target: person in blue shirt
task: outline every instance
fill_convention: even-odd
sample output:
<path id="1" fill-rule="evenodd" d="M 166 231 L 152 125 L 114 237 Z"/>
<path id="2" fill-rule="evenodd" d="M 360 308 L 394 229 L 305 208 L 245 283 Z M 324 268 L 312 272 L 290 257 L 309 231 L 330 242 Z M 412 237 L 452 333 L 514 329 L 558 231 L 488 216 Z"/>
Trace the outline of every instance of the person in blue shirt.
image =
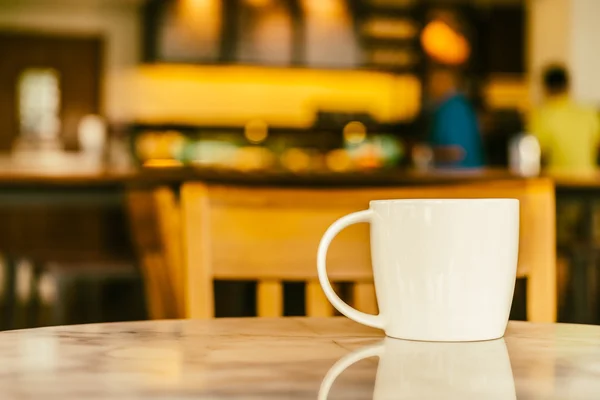
<path id="1" fill-rule="evenodd" d="M 434 108 L 430 136 L 430 143 L 433 148 L 436 167 L 455 168 L 478 168 L 484 165 L 483 149 L 479 126 L 475 111 L 467 99 L 459 90 L 459 77 L 457 72 L 449 68 L 439 68 L 432 70 L 429 76 L 428 91 L 434 103 Z"/>

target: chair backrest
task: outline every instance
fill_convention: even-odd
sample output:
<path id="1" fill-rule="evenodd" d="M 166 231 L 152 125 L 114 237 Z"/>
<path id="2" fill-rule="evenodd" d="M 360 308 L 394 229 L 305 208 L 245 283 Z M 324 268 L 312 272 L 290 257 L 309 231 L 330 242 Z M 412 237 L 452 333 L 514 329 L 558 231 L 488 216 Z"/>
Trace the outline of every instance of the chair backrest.
<path id="1" fill-rule="evenodd" d="M 178 294 L 174 292 L 170 281 L 171 275 L 169 268 L 170 264 L 165 256 L 164 241 L 163 237 L 172 233 L 159 227 L 155 217 L 172 218 L 172 214 L 179 213 L 164 207 L 159 207 L 154 198 L 160 194 L 169 191 L 169 188 L 161 188 L 155 191 L 131 189 L 127 191 L 126 202 L 134 248 L 137 254 L 140 269 L 144 278 L 148 314 L 151 319 L 177 318 L 176 308 L 173 303 Z M 169 240 L 170 245 L 174 240 Z"/>
<path id="2" fill-rule="evenodd" d="M 133 243 L 144 279 L 148 313 L 151 319 L 181 318 L 185 316 L 184 292 L 185 288 L 183 254 L 180 219 L 180 209 L 176 195 L 170 187 L 159 187 L 154 189 L 130 188 L 127 192 L 126 201 Z"/>
<path id="3" fill-rule="evenodd" d="M 345 214 L 367 208 L 370 200 L 396 198 L 480 198 L 503 197 L 521 199 L 521 233 L 519 275 L 528 277 L 528 313 L 531 320 L 555 320 L 556 298 L 555 288 L 554 189 L 551 181 L 544 179 L 526 180 L 511 180 L 455 185 L 433 186 L 336 189 L 273 188 L 212 185 L 200 183 L 187 183 L 183 185 L 181 194 L 184 252 L 186 275 L 186 312 L 189 317 L 208 318 L 214 315 L 212 283 L 214 279 L 258 281 L 258 316 L 277 316 L 282 314 L 282 281 L 307 281 L 306 302 L 307 315 L 331 315 L 332 311 L 319 286 L 315 264 L 315 254 L 321 236 L 331 223 Z M 359 225 L 347 229 L 338 236 L 331 246 L 328 262 L 328 271 L 333 281 L 354 282 L 354 305 L 366 312 L 376 311 L 370 261 L 368 225 Z"/>

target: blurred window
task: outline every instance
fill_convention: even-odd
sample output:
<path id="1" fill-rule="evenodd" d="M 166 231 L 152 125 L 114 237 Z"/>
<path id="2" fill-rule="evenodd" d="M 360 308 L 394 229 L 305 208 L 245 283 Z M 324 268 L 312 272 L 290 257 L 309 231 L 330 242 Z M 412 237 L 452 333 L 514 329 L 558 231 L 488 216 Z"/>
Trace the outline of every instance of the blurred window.
<path id="1" fill-rule="evenodd" d="M 27 68 L 19 75 L 18 86 L 19 122 L 21 135 L 39 139 L 57 137 L 60 129 L 60 122 L 59 118 L 60 106 L 60 81 L 58 72 L 50 68 Z"/>

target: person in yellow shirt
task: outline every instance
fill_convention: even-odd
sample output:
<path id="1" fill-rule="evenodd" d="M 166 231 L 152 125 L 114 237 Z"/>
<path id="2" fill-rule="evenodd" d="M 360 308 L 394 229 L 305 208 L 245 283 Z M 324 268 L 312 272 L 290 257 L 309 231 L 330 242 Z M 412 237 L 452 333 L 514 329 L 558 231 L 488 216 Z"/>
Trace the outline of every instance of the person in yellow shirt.
<path id="1" fill-rule="evenodd" d="M 543 158 L 547 167 L 554 170 L 579 171 L 592 170 L 596 168 L 596 159 L 600 142 L 600 118 L 596 110 L 575 103 L 569 96 L 569 77 L 566 69 L 560 66 L 548 66 L 543 75 L 543 83 L 545 95 L 545 103 L 534 111 L 531 117 L 529 131 L 537 137 L 540 143 Z"/>
<path id="2" fill-rule="evenodd" d="M 529 122 L 529 131 L 537 137 L 540 143 L 544 165 L 552 172 L 581 173 L 592 172 L 596 169 L 598 152 L 600 144 L 600 116 L 596 110 L 578 104 L 569 97 L 569 75 L 564 67 L 553 65 L 546 68 L 543 75 L 543 82 L 545 98 L 544 103 L 534 111 Z M 573 236 L 581 227 L 585 220 L 592 219 L 585 212 L 581 202 L 576 199 L 557 199 L 557 242 L 560 248 L 572 248 Z M 581 254 L 577 252 L 559 254 L 559 262 L 557 262 L 557 282 L 559 293 L 559 308 L 563 308 L 569 281 L 587 279 L 580 274 L 581 268 L 570 268 L 568 264 L 580 262 Z"/>

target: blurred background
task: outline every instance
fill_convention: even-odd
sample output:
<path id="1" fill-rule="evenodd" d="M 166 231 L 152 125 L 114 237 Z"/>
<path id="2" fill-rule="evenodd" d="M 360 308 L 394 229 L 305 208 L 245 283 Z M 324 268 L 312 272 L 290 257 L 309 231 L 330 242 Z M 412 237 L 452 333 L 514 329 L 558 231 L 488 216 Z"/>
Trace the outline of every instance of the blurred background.
<path id="1" fill-rule="evenodd" d="M 0 252 L 3 256 L 1 328 L 146 318 L 150 316 L 148 301 L 148 278 L 139 256 L 146 248 L 160 247 L 154 206 L 133 195 L 163 185 L 176 191 L 185 180 L 279 186 L 307 185 L 320 187 L 421 184 L 449 171 L 459 176 L 536 175 L 547 162 L 548 135 L 530 127 L 531 114 L 546 101 L 549 91 L 544 74 L 550 64 L 566 70 L 569 101 L 584 105 L 597 118 L 600 111 L 600 57 L 595 40 L 599 33 L 600 1 L 589 0 L 0 0 Z M 557 186 L 558 251 L 566 257 L 558 318 L 566 321 L 599 323 L 595 307 L 596 273 L 595 184 L 594 168 L 580 169 L 562 165 L 562 172 L 584 174 L 586 184 Z M 217 283 L 217 315 L 249 315 L 253 300 L 252 288 L 231 285 L 223 289 Z M 444 129 L 473 122 L 469 139 Z M 513 318 L 524 318 L 525 295 L 518 291 Z M 459 111 L 443 113 L 443 103 L 460 95 Z M 511 155 L 511 145 L 531 135 L 537 139 Z M 578 263 L 585 265 L 585 277 L 568 272 Z M 585 285 L 587 297 L 577 300 L 578 285 Z M 301 295 L 302 289 L 290 284 L 286 293 Z M 291 300 L 288 314 L 301 313 Z M 598 146 L 597 142 L 587 141 L 578 149 Z"/>

